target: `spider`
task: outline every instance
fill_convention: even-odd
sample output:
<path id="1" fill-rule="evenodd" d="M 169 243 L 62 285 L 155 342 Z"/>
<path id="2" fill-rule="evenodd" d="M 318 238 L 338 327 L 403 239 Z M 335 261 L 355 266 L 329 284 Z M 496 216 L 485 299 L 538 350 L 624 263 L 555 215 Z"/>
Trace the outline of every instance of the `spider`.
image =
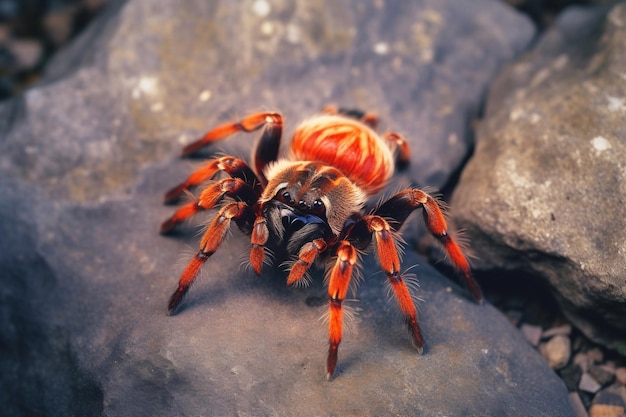
<path id="1" fill-rule="evenodd" d="M 369 211 L 365 211 L 365 202 L 385 187 L 394 173 L 395 167 L 409 164 L 409 148 L 403 137 L 395 133 L 380 135 L 375 131 L 378 119 L 375 114 L 328 105 L 321 113 L 304 121 L 295 129 L 287 156 L 279 156 L 283 125 L 283 116 L 276 112 L 261 112 L 247 116 L 237 122 L 220 125 L 183 149 L 182 154 L 189 155 L 215 142 L 239 132 L 262 131 L 252 154 L 252 168 L 244 160 L 231 156 L 215 157 L 165 194 L 165 203 L 176 203 L 188 190 L 209 182 L 196 200 L 182 206 L 160 226 L 164 235 L 198 212 L 219 206 L 200 242 L 199 250 L 183 272 L 168 305 L 169 314 L 174 314 L 206 260 L 215 253 L 233 222 L 250 238 L 249 264 L 259 276 L 272 248 L 282 249 L 290 263 L 287 286 L 307 282 L 309 269 L 315 262 L 326 263 L 329 317 L 329 347 L 326 365 L 326 378 L 331 379 L 336 367 L 343 326 L 342 306 L 362 254 L 372 245 L 407 324 L 412 344 L 419 353 L 423 352 L 424 340 L 418 322 L 414 302 L 400 270 L 399 229 L 414 210 L 421 208 L 427 228 L 442 245 L 455 268 L 463 275 L 469 289 L 478 302 L 482 302 L 481 290 L 471 274 L 469 264 L 460 247 L 448 233 L 446 221 L 437 200 L 420 189 L 410 188 L 399 192 Z"/>

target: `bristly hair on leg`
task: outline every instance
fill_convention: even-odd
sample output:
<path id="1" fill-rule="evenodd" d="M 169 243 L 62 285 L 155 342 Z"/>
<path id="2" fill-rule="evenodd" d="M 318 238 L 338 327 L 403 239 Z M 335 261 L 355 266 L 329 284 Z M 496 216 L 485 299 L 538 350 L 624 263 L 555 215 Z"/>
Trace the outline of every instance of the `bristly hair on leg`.
<path id="1" fill-rule="evenodd" d="M 408 187 L 409 183 L 406 179 L 401 181 L 396 181 L 396 184 L 388 185 L 383 192 L 379 193 L 379 194 L 375 199 L 367 202 L 364 212 L 368 214 L 374 214 L 377 209 L 384 203 L 392 197 L 400 192 L 406 190 Z"/>
<path id="2" fill-rule="evenodd" d="M 195 249 L 188 245 L 185 245 L 176 261 L 174 263 L 172 269 L 175 273 L 176 276 L 181 277 L 183 272 L 191 262 L 195 258 L 198 253 L 198 249 Z M 208 273 L 208 268 L 201 268 L 190 286 L 193 286 L 200 281 L 205 279 Z M 176 280 L 176 284 L 180 283 Z M 180 306 L 176 307 L 179 308 Z"/>
<path id="3" fill-rule="evenodd" d="M 455 240 L 457 244 L 460 248 L 465 256 L 469 260 L 467 261 L 474 259 L 478 259 L 478 257 L 473 250 L 470 244 L 470 239 L 465 229 L 453 229 L 449 231 L 449 235 Z"/>
<path id="4" fill-rule="evenodd" d="M 248 274 L 249 273 L 256 275 L 253 269 L 251 264 L 249 254 L 250 256 L 250 251 L 245 251 L 240 254 L 239 261 L 239 270 L 244 272 Z M 264 246 L 263 270 L 272 267 L 275 263 L 275 253 L 270 249 Z"/>
<path id="5" fill-rule="evenodd" d="M 198 252 L 198 248 L 194 248 L 187 244 L 185 244 L 183 248 L 180 252 L 179 256 L 175 262 L 172 269 L 179 275 L 187 267 L 191 260 L 195 257 Z"/>
<path id="6" fill-rule="evenodd" d="M 306 271 L 301 279 L 293 283 L 293 287 L 298 288 L 304 288 L 309 287 L 313 280 L 313 277 L 311 271 L 312 268 L 315 268 L 315 265 L 311 265 Z M 283 261 L 278 267 L 288 275 L 292 268 L 294 264 L 298 261 L 298 257 L 296 256 L 288 260 Z"/>
<path id="7" fill-rule="evenodd" d="M 353 273 L 348 289 L 348 293 L 355 297 L 356 297 L 360 284 L 364 281 L 364 277 L 360 261 L 357 261 L 353 268 Z"/>
<path id="8" fill-rule="evenodd" d="M 415 274 L 409 272 L 415 265 L 404 271 L 401 275 L 410 297 L 415 311 L 415 322 L 408 315 L 399 308 L 398 301 L 396 294 L 388 278 L 383 282 L 387 289 L 387 300 L 386 305 L 389 310 L 390 307 L 393 314 L 394 318 L 401 319 L 405 322 L 410 342 L 417 350 L 421 355 L 423 352 L 423 338 L 421 330 L 419 329 L 420 303 L 425 300 L 418 296 L 419 283 Z M 391 308 L 392 303 L 395 308 Z M 422 341 L 418 343 L 418 340 Z"/>
<path id="9" fill-rule="evenodd" d="M 403 278 L 415 305 L 416 308 L 419 312 L 420 304 L 426 301 L 420 294 L 420 290 L 421 286 L 417 274 L 410 271 L 418 266 L 417 264 L 409 267 L 402 273 Z"/>
<path id="10" fill-rule="evenodd" d="M 344 329 L 349 332 L 353 332 L 358 329 L 358 325 L 361 321 L 359 315 L 363 308 L 352 304 L 360 302 L 355 298 L 353 299 L 345 299 L 342 304 L 343 321 Z M 322 309 L 319 320 L 324 326 L 328 326 L 329 322 L 329 317 L 330 311 L 326 302 L 319 307 Z"/>
<path id="11" fill-rule="evenodd" d="M 430 186 L 425 186 L 418 189 L 431 196 L 439 206 L 444 214 L 448 210 L 449 206 L 447 202 L 443 198 L 443 194 L 437 188 Z"/>
<path id="12" fill-rule="evenodd" d="M 479 259 L 473 250 L 470 244 L 470 240 L 465 230 L 463 229 L 458 229 L 448 228 L 448 235 L 455 241 L 470 264 L 471 266 L 471 260 Z M 439 253 L 433 261 L 436 265 L 444 262 L 452 266 L 452 264 L 449 255 L 443 246 L 444 245 L 439 244 L 433 236 L 429 235 L 425 235 L 424 239 L 427 239 L 424 247 L 428 249 L 432 258 L 435 258 L 435 253 Z"/>
<path id="13" fill-rule="evenodd" d="M 353 268 L 348 289 L 348 293 L 355 297 L 357 296 L 358 288 L 365 278 L 363 272 L 363 268 L 362 257 L 366 255 L 366 253 L 354 247 L 357 256 L 357 260 L 354 265 Z M 335 265 L 337 257 L 335 256 L 328 259 L 324 267 L 324 274 L 323 285 L 327 288 L 329 284 L 330 277 L 332 270 Z"/>
<path id="14" fill-rule="evenodd" d="M 405 248 L 406 242 L 399 231 L 391 230 L 391 233 L 396 251 L 401 265 L 403 257 L 405 253 Z M 374 237 L 371 244 L 374 249 L 374 253 L 378 253 L 377 241 Z M 380 267 L 380 259 L 376 255 L 377 263 Z M 382 218 L 388 222 L 390 220 Z"/>
<path id="15" fill-rule="evenodd" d="M 205 219 L 204 218 L 198 226 L 197 224 L 197 230 L 195 234 L 195 238 L 202 238 L 208 229 L 210 225 L 215 218 L 219 209 L 223 206 L 220 204 L 215 207 L 207 210 L 208 215 Z M 229 238 L 233 235 L 233 228 L 229 226 L 223 240 L 220 245 L 220 246 L 226 243 Z"/>
<path id="16" fill-rule="evenodd" d="M 181 204 L 185 204 L 198 201 L 198 196 L 194 194 L 194 193 L 187 189 L 183 189 L 183 197 L 181 197 Z"/>
<path id="17" fill-rule="evenodd" d="M 365 253 L 355 248 L 357 259 L 352 271 L 352 276 L 349 285 L 348 289 L 348 293 L 355 297 L 356 297 L 359 286 L 363 282 L 365 278 L 363 272 L 363 268 L 362 259 Z M 330 269 L 326 271 L 329 275 Z"/>
<path id="18" fill-rule="evenodd" d="M 426 300 L 419 295 L 420 289 L 420 284 L 416 273 L 408 272 L 419 266 L 416 264 L 405 269 L 401 274 L 403 280 L 409 291 L 409 293 L 418 313 L 420 308 L 420 304 Z M 393 289 L 388 279 L 384 279 L 382 282 L 386 290 L 386 303 L 389 308 L 393 306 L 392 311 L 400 316 L 400 311 L 397 307 L 397 303 Z"/>

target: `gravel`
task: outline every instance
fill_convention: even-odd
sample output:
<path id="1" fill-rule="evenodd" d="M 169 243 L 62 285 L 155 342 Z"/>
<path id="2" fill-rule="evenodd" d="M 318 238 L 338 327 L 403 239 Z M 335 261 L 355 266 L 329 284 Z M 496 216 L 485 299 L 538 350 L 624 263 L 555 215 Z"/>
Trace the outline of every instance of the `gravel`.
<path id="1" fill-rule="evenodd" d="M 579 416 L 623 416 L 626 405 L 626 358 L 610 350 L 591 341 L 569 323 L 559 310 L 555 301 L 530 284 L 524 289 L 503 287 L 487 280 L 484 284 L 487 299 L 507 315 L 511 324 L 519 329 L 528 342 L 537 348 L 547 362 L 563 380 L 570 394 L 570 402 L 575 413 Z M 538 330 L 541 331 L 541 342 L 534 344 Z"/>

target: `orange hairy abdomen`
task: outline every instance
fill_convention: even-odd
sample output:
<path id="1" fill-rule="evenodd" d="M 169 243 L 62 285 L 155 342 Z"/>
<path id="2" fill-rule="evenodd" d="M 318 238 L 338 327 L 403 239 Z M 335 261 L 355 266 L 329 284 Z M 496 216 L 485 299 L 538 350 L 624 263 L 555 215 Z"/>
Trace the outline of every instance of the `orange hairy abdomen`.
<path id="1" fill-rule="evenodd" d="M 291 145 L 292 159 L 306 161 L 318 161 L 334 167 L 338 169 L 367 194 L 373 194 L 382 189 L 393 174 L 393 156 L 391 150 L 380 136 L 370 128 L 360 123 L 344 117 L 332 115 L 324 115 L 307 120 L 300 125 L 295 132 Z"/>

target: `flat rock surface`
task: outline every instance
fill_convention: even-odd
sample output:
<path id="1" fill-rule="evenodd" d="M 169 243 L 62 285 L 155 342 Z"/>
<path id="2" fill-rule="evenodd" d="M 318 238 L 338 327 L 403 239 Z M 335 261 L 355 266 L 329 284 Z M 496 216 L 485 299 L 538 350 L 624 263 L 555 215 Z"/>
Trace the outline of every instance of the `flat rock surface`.
<path id="1" fill-rule="evenodd" d="M 412 270 L 419 278 L 419 312 L 427 344 L 424 356 L 418 356 L 409 343 L 402 320 L 382 283 L 385 277 L 367 260 L 357 301 L 346 303 L 358 312 L 344 335 L 336 378 L 330 382 L 325 380 L 324 367 L 327 345 L 326 327 L 320 320 L 325 309 L 325 294 L 319 280 L 308 289 L 285 289 L 284 276 L 270 270 L 260 278 L 241 270 L 241 259 L 250 244 L 236 231 L 207 265 L 203 279 L 193 287 L 181 311 L 174 317 L 167 316 L 165 306 L 180 268 L 176 266 L 184 243 L 195 244 L 193 236 L 170 239 L 155 236 L 155 225 L 170 210 L 158 206 L 160 183 L 168 178 L 165 168 L 146 172 L 146 181 L 130 198 L 90 206 L 26 199 L 29 190 L 0 183 L 4 198 L 0 218 L 3 232 L 16 237 L 11 247 L 2 250 L 3 288 L 3 329 L 14 329 L 5 337 L 13 354 L 21 351 L 38 358 L 34 362 L 18 359 L 15 370 L 3 361 L 4 393 L 10 416 L 18 407 L 43 407 L 47 415 L 66 415 L 78 409 L 88 414 L 125 415 L 326 415 L 351 413 L 361 415 L 402 414 L 434 415 L 570 415 L 565 387 L 535 351 L 498 311 L 488 305 L 479 306 L 467 299 L 463 292 L 424 264 Z M 30 340 L 17 337 L 26 324 L 37 329 L 39 337 Z M 409 252 L 404 259 L 405 266 L 423 263 Z M 32 380 L 23 378 L 22 371 L 29 370 Z M 42 384 L 48 389 L 33 389 Z"/>
<path id="2" fill-rule="evenodd" d="M 366 258 L 357 301 L 346 302 L 356 313 L 341 345 L 337 377 L 327 382 L 323 373 L 328 340 L 323 320 L 325 293 L 320 278 L 308 289 L 288 289 L 279 268 L 268 268 L 259 279 L 241 266 L 250 242 L 236 230 L 210 261 L 176 317 L 167 316 L 165 306 L 179 274 L 198 246 L 193 227 L 172 238 L 159 237 L 157 227 L 173 210 L 162 205 L 162 193 L 181 179 L 195 163 L 177 159 L 177 150 L 212 125 L 263 105 L 284 109 L 290 120 L 302 117 L 330 102 L 374 108 L 404 129 L 426 126 L 412 144 L 416 157 L 434 160 L 446 142 L 453 159 L 412 166 L 409 176 L 415 180 L 446 181 L 468 145 L 461 138 L 470 113 L 477 108 L 489 74 L 523 47 L 533 33 L 527 22 L 502 5 L 479 1 L 470 13 L 462 2 L 423 2 L 419 7 L 398 3 L 382 10 L 379 3 L 331 2 L 306 6 L 289 2 L 177 2 L 136 0 L 115 7 L 55 63 L 45 84 L 0 108 L 0 125 L 5 133 L 0 144 L 0 342 L 0 401 L 4 415 L 96 415 L 119 416 L 226 415 L 331 415 L 572 416 L 565 387 L 516 330 L 491 305 L 476 305 L 459 289 L 407 251 L 403 264 L 419 277 L 418 304 L 426 342 L 425 355 L 419 356 L 409 345 L 401 318 L 382 283 L 384 277 L 371 258 Z M 219 148 L 246 156 L 251 140 L 235 138 Z M 420 124 L 438 114 L 435 124 Z"/>

